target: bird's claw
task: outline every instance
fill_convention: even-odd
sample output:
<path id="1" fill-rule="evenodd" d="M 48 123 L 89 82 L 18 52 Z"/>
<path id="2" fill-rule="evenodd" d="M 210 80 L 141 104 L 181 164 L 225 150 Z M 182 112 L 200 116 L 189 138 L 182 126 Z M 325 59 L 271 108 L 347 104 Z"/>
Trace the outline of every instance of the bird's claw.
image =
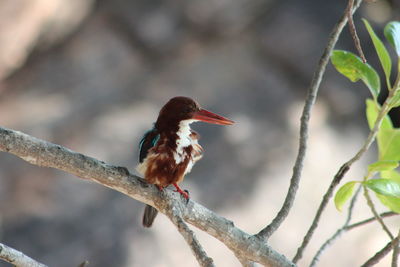
<path id="1" fill-rule="evenodd" d="M 175 189 L 174 192 L 176 192 L 181 193 L 179 194 L 187 200 L 188 203 L 189 199 L 189 191 L 187 190 L 179 190 Z"/>
<path id="2" fill-rule="evenodd" d="M 181 195 L 182 196 L 186 199 L 186 203 L 188 203 L 189 199 L 189 191 L 187 190 L 182 190 L 177 184 L 173 184 L 176 189 L 175 192 L 179 192 Z"/>
<path id="3" fill-rule="evenodd" d="M 190 198 L 189 195 L 189 191 L 188 190 L 184 190 L 185 194 L 186 192 L 187 197 L 185 197 L 186 199 L 186 204 L 188 204 Z"/>

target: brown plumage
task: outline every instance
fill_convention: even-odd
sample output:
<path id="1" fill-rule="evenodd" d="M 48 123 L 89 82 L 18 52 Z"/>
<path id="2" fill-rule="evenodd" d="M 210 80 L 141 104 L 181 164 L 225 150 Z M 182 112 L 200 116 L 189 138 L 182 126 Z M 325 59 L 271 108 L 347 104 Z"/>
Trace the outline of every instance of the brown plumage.
<path id="1" fill-rule="evenodd" d="M 156 185 L 161 189 L 170 185 L 174 185 L 179 193 L 180 193 L 188 200 L 188 194 L 181 189 L 178 184 L 183 181 L 185 175 L 190 172 L 193 165 L 202 157 L 203 149 L 198 143 L 199 135 L 194 131 L 190 129 L 190 123 L 197 121 L 202 121 L 210 123 L 225 125 L 229 125 L 234 122 L 208 111 L 200 108 L 198 104 L 190 98 L 184 97 L 174 97 L 168 101 L 161 110 L 153 129 L 147 132 L 142 139 L 140 143 L 140 155 L 139 159 L 140 163 L 137 168 L 138 172 L 142 174 L 147 182 Z M 156 209 L 147 204 L 143 218 L 143 224 L 146 228 L 151 226 L 157 213 Z"/>

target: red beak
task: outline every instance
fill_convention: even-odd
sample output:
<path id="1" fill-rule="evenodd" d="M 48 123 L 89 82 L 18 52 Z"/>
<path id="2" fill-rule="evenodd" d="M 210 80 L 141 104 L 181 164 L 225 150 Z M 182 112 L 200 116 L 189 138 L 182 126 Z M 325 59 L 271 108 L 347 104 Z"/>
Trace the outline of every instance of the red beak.
<path id="1" fill-rule="evenodd" d="M 201 109 L 195 113 L 193 117 L 193 119 L 209 123 L 223 125 L 231 125 L 235 122 L 211 112 L 204 109 Z"/>

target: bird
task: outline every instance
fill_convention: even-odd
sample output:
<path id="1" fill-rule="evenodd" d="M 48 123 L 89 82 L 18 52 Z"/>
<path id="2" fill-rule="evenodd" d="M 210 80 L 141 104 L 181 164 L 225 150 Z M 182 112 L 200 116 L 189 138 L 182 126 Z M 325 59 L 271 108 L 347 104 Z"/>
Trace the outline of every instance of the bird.
<path id="1" fill-rule="evenodd" d="M 179 185 L 184 179 L 185 175 L 189 173 L 196 162 L 202 158 L 203 154 L 203 149 L 198 142 L 200 135 L 190 128 L 190 124 L 194 122 L 200 121 L 213 124 L 226 125 L 233 125 L 233 121 L 209 111 L 200 107 L 198 103 L 189 97 L 181 96 L 177 96 L 170 99 L 161 109 L 157 119 L 152 128 L 144 134 L 139 144 L 139 163 L 136 169 L 144 178 L 147 183 L 156 185 L 160 191 L 172 184 L 180 194 L 188 201 L 189 197 L 188 191 L 180 189 Z M 158 212 L 153 206 L 146 205 L 143 215 L 142 223 L 144 227 L 151 227 Z"/>

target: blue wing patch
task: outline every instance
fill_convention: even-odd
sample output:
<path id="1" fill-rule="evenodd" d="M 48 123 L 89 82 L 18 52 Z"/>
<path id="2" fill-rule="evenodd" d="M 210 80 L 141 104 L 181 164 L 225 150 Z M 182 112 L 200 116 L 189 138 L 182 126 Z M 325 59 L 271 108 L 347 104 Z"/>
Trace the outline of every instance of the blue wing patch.
<path id="1" fill-rule="evenodd" d="M 152 129 L 146 132 L 142 138 L 139 144 L 139 160 L 140 164 L 146 157 L 150 149 L 155 146 L 160 138 L 160 134 L 158 133 L 157 129 L 153 128 Z"/>

